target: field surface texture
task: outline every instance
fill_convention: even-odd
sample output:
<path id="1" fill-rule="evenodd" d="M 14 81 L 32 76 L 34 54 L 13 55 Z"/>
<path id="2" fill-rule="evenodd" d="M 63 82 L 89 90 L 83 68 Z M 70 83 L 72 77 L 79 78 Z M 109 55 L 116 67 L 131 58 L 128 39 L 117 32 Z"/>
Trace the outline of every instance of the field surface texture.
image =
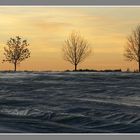
<path id="1" fill-rule="evenodd" d="M 106 72 L 41 72 L 18 72 L 14 73 L 10 72 L 0 72 L 0 133 L 14 133 L 12 132 L 21 133 L 140 133 L 140 74 L 136 73 Z"/>

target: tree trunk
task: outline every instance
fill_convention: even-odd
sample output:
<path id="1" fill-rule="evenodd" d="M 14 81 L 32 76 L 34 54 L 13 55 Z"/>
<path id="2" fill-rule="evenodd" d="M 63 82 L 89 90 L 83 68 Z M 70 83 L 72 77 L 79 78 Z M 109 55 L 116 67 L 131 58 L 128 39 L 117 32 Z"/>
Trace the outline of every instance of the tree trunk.
<path id="1" fill-rule="evenodd" d="M 77 64 L 75 64 L 75 71 L 77 71 Z"/>
<path id="2" fill-rule="evenodd" d="M 14 71 L 16 72 L 17 67 L 17 63 L 14 63 Z"/>
<path id="3" fill-rule="evenodd" d="M 138 72 L 140 72 L 140 61 L 138 62 L 139 68 Z"/>

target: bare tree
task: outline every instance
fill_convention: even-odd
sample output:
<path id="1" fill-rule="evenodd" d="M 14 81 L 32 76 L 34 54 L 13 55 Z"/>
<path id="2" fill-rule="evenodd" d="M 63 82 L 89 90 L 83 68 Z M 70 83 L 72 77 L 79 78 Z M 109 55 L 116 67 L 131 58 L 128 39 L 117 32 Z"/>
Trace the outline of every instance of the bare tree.
<path id="1" fill-rule="evenodd" d="M 126 58 L 126 60 L 131 61 L 136 61 L 138 63 L 139 71 L 140 73 L 140 26 L 139 24 L 136 28 L 128 38 L 127 41 L 127 46 L 126 46 L 124 55 Z"/>
<path id="2" fill-rule="evenodd" d="M 14 70 L 15 72 L 17 68 L 17 64 L 19 64 L 24 60 L 30 57 L 30 52 L 28 48 L 26 48 L 30 45 L 27 42 L 27 40 L 23 40 L 18 36 L 14 37 L 16 38 L 9 38 L 11 39 L 7 41 L 7 46 L 9 47 L 4 47 L 4 52 L 5 60 L 4 58 L 3 62 L 8 62 L 14 64 Z"/>
<path id="3" fill-rule="evenodd" d="M 72 32 L 69 37 L 65 42 L 63 49 L 64 59 L 65 60 L 69 62 L 73 65 L 74 65 L 74 69 L 76 72 L 77 68 L 77 65 L 82 62 L 88 57 L 91 52 L 91 47 L 90 49 L 88 41 L 83 38 L 79 33 L 73 32 Z"/>

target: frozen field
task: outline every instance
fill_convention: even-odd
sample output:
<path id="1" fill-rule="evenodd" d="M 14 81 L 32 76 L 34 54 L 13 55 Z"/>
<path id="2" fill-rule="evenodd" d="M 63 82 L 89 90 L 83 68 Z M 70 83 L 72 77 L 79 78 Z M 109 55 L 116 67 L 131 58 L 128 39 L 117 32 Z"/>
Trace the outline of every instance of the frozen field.
<path id="1" fill-rule="evenodd" d="M 0 132 L 3 133 L 7 132 L 36 133 L 129 133 L 140 133 L 140 74 L 136 73 L 113 73 L 77 72 L 76 73 L 72 72 L 60 73 L 62 72 L 49 72 L 51 73 L 43 72 L 27 72 L 7 73 L 1 72 L 0 75 Z"/>

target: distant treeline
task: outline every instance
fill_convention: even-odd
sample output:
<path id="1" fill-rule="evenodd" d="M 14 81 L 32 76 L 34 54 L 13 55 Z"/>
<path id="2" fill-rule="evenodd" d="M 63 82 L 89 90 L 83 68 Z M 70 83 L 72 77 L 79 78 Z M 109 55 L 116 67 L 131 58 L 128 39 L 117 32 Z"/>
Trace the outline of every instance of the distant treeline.
<path id="1" fill-rule="evenodd" d="M 131 70 L 127 71 L 129 70 L 123 71 L 120 69 L 112 69 L 114 70 L 110 69 L 101 70 L 89 69 L 79 69 L 75 72 L 121 72 L 132 73 L 138 73 L 139 71 L 138 70 L 130 71 Z M 66 70 L 63 72 L 74 72 L 76 71 L 74 70 Z"/>
<path id="2" fill-rule="evenodd" d="M 62 71 L 56 70 L 57 71 L 49 70 L 42 71 L 28 70 L 18 71 L 16 72 L 23 73 L 21 72 L 30 73 L 34 73 L 45 72 L 43 73 L 48 72 L 119 72 L 134 73 L 138 73 L 139 71 L 138 70 L 130 71 L 129 70 L 123 71 L 120 69 L 112 69 L 114 70 L 110 69 L 101 70 L 89 69 L 77 69 L 79 70 L 74 71 L 76 70 L 66 70 Z M 4 71 L 0 71 L 2 73 L 8 73 L 6 72 L 10 73 L 8 72 L 13 73 L 15 72 L 11 70 L 2 70 Z"/>
<path id="3" fill-rule="evenodd" d="M 87 69 L 80 69 L 76 71 L 79 72 L 122 72 L 122 70 L 120 69 L 109 70 L 111 69 L 104 70 L 100 70 L 88 69 Z M 70 70 L 66 70 L 65 72 L 70 72 Z M 71 70 L 74 71 L 76 70 Z"/>

